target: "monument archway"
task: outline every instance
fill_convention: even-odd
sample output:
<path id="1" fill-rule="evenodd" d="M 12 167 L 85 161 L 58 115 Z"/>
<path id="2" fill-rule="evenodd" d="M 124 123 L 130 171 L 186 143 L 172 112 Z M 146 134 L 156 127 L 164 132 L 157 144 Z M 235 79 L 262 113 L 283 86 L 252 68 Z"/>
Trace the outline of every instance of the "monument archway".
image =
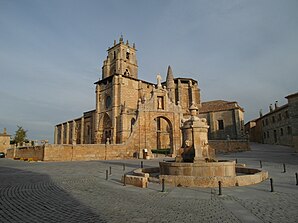
<path id="1" fill-rule="evenodd" d="M 170 149 L 172 152 L 173 148 L 173 126 L 170 120 L 167 118 L 163 116 L 159 116 L 154 119 L 156 123 L 155 127 L 156 129 L 155 134 L 156 140 L 156 144 L 155 148 L 158 149 Z"/>

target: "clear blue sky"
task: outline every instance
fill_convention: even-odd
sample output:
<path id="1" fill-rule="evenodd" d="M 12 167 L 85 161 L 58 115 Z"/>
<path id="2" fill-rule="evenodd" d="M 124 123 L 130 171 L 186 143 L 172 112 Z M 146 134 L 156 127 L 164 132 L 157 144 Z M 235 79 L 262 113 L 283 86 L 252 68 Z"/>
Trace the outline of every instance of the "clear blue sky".
<path id="1" fill-rule="evenodd" d="M 0 132 L 5 126 L 10 134 L 14 134 L 17 124 L 28 130 L 29 139 L 48 139 L 52 141 L 55 124 L 81 116 L 83 112 L 95 108 L 95 87 L 93 83 L 101 76 L 102 63 L 106 56 L 106 51 L 121 34 L 131 42 L 135 42 L 138 50 L 139 78 L 156 83 L 156 73 L 161 73 L 164 81 L 168 65 L 171 65 L 175 77 L 188 77 L 198 80 L 203 101 L 220 99 L 238 102 L 245 110 L 245 121 L 258 117 L 259 108 L 267 113 L 269 104 L 277 100 L 282 104 L 286 103 L 284 96 L 298 91 L 298 0 L 292 0 L 229 0 L 207 1 L 195 0 L 191 1 L 129 0 L 125 1 L 71 0 L 0 0 Z"/>

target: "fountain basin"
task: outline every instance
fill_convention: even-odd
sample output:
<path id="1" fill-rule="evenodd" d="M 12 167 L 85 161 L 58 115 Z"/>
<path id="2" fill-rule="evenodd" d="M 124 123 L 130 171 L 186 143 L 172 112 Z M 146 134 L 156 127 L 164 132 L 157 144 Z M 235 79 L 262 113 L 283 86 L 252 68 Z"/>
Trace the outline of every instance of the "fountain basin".
<path id="1" fill-rule="evenodd" d="M 168 184 L 175 186 L 194 187 L 218 187 L 218 183 L 220 180 L 223 187 L 240 186 L 245 186 L 254 184 L 259 183 L 267 179 L 268 179 L 268 172 L 267 171 L 251 168 L 247 168 L 243 166 L 236 166 L 235 161 L 209 162 L 211 163 L 198 162 L 200 163 L 167 162 L 160 162 L 160 170 L 159 181 L 164 180 Z"/>
<path id="2" fill-rule="evenodd" d="M 235 161 L 230 161 L 208 162 L 196 162 L 192 163 L 182 162 L 172 162 L 164 161 L 159 163 L 160 169 L 160 175 L 184 176 L 207 177 L 232 177 L 236 176 L 236 174 Z"/>

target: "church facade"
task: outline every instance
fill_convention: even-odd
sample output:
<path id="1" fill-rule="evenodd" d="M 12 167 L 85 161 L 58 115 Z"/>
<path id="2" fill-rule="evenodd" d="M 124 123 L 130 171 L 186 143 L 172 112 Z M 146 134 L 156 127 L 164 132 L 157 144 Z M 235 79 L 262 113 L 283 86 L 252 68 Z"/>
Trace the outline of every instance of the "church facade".
<path id="1" fill-rule="evenodd" d="M 175 78 L 170 65 L 167 72 L 166 81 L 162 82 L 159 73 L 157 76 L 157 83 L 154 84 L 143 80 L 138 79 L 138 66 L 135 46 L 123 41 L 122 36 L 117 43 L 115 40 L 113 46 L 109 48 L 107 57 L 103 63 L 102 70 L 102 79 L 96 82 L 96 109 L 85 112 L 82 117 L 70 120 L 59 124 L 55 126 L 54 144 L 129 144 L 133 147 L 152 149 L 170 149 L 174 151 L 182 146 L 181 126 L 183 119 L 190 117 L 190 113 L 189 108 L 193 105 L 200 109 L 202 105 L 200 98 L 200 89 L 197 81 L 190 78 Z M 243 115 L 239 117 L 243 119 Z"/>

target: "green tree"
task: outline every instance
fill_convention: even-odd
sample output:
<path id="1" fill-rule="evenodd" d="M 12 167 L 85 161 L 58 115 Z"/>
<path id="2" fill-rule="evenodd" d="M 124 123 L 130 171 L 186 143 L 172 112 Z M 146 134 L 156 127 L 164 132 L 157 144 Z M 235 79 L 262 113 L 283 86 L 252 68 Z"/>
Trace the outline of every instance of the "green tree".
<path id="1" fill-rule="evenodd" d="M 27 135 L 27 130 L 24 130 L 23 127 L 19 126 L 16 127 L 18 128 L 16 132 L 15 131 L 14 143 L 18 144 L 16 143 L 19 143 L 21 145 L 28 140 L 26 139 Z"/>

